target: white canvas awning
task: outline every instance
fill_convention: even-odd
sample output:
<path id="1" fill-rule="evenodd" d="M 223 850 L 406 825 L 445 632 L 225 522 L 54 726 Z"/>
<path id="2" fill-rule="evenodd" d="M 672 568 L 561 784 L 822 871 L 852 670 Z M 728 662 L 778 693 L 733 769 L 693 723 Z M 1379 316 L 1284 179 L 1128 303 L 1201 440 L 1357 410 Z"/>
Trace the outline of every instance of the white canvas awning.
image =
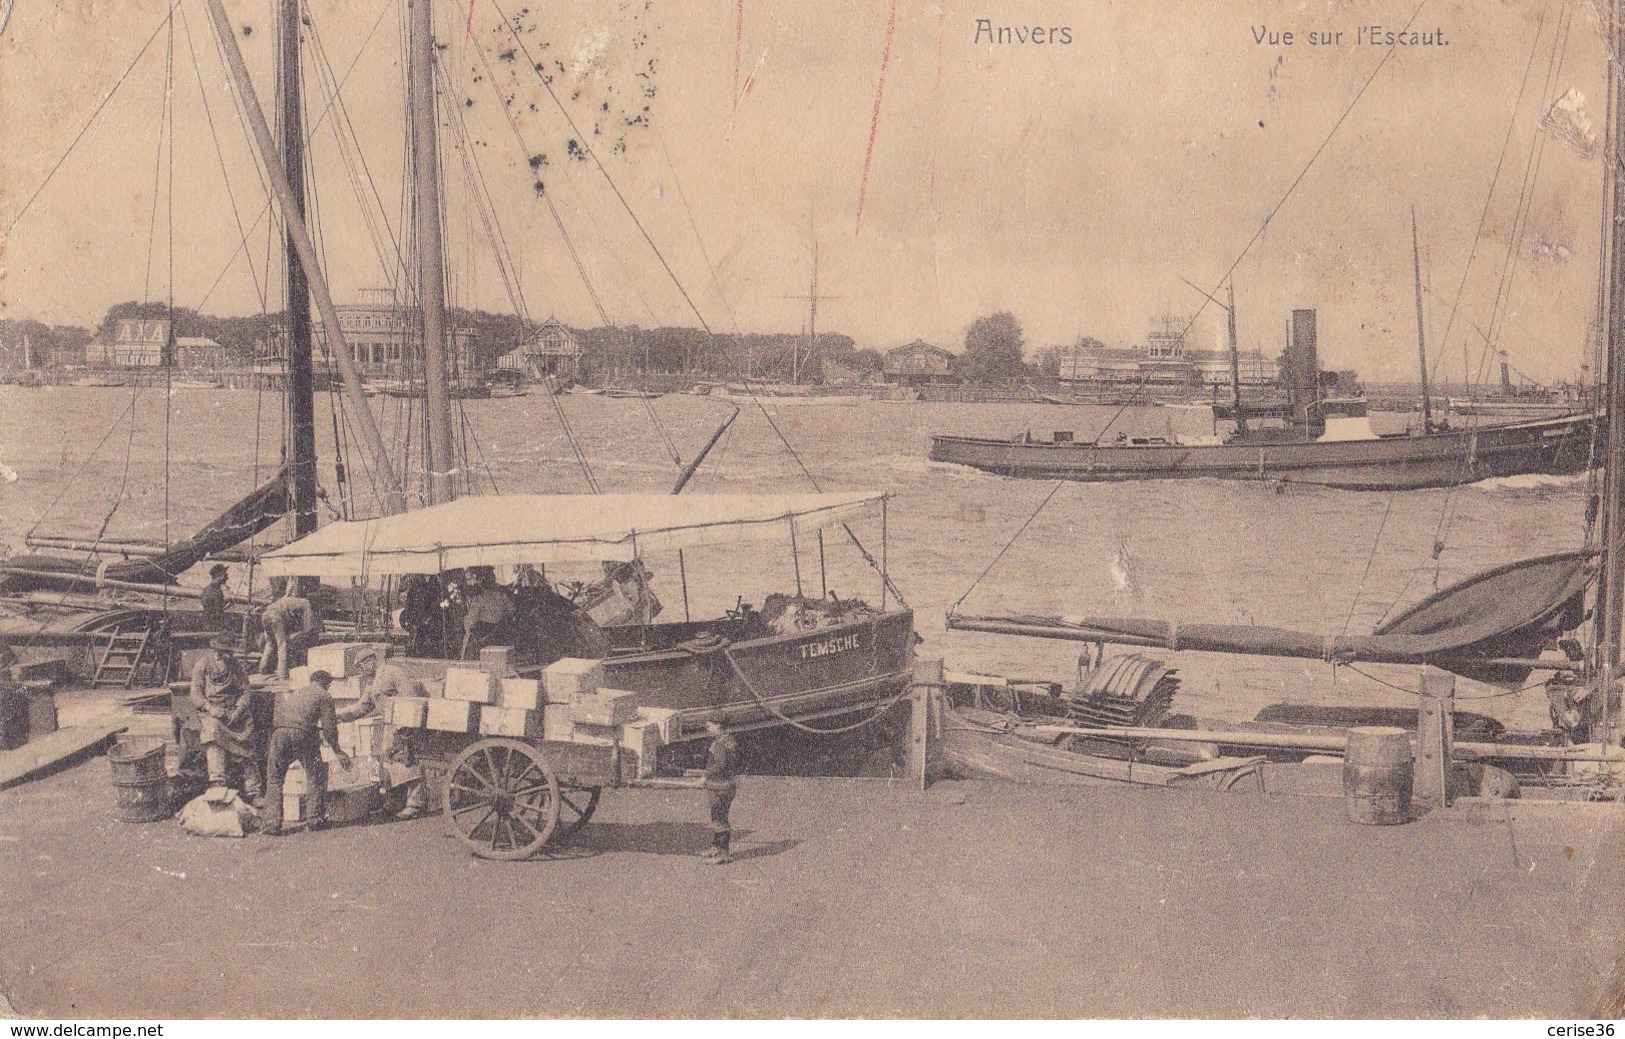
<path id="1" fill-rule="evenodd" d="M 469 498 L 378 519 L 334 523 L 261 557 L 267 575 L 345 578 L 438 572 L 463 567 L 629 560 L 654 551 L 755 540 L 790 539 L 792 528 L 798 538 L 826 527 L 878 513 L 885 496 L 879 493 L 760 495 L 507 495 Z"/>

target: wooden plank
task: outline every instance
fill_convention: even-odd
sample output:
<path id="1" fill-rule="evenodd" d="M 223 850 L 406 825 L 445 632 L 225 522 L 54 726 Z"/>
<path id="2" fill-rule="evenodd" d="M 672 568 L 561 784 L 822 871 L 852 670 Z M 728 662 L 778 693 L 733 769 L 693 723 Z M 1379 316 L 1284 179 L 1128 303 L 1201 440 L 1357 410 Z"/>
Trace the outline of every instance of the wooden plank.
<path id="1" fill-rule="evenodd" d="M 1065 725 L 1034 725 L 1031 731 L 1048 735 L 1072 734 L 1123 739 L 1156 739 L 1284 749 L 1337 754 L 1343 753 L 1347 738 L 1341 736 L 1301 735 L 1233 730 L 1194 730 L 1134 727 L 1093 728 Z M 1620 761 L 1618 749 L 1594 749 L 1596 745 L 1568 747 L 1456 741 L 1453 746 L 1453 755 L 1458 758 L 1512 759 L 1558 761 Z"/>
<path id="2" fill-rule="evenodd" d="M 127 726 L 98 725 L 63 728 L 36 739 L 15 750 L 0 751 L 0 789 L 5 789 L 49 774 L 87 757 L 102 754 L 118 735 L 127 730 Z"/>

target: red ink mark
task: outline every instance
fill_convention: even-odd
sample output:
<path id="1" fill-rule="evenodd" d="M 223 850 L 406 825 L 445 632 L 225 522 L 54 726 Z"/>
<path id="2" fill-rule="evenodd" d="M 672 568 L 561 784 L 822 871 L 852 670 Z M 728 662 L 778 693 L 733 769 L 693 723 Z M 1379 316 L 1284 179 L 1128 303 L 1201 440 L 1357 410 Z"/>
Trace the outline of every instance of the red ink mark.
<path id="1" fill-rule="evenodd" d="M 465 46 L 471 37 L 472 31 L 472 23 L 474 15 L 476 0 L 469 0 L 469 5 L 465 28 Z"/>
<path id="2" fill-rule="evenodd" d="M 855 236 L 861 232 L 861 222 L 865 203 L 867 182 L 869 178 L 883 96 L 886 72 L 889 62 L 889 56 L 895 28 L 897 0 L 891 0 L 876 91 L 872 109 L 869 132 L 861 179 L 855 222 Z"/>
<path id="3" fill-rule="evenodd" d="M 734 108 L 737 109 L 741 96 L 739 79 L 741 64 L 741 55 L 745 0 L 736 0 L 736 26 L 734 55 L 732 96 Z"/>

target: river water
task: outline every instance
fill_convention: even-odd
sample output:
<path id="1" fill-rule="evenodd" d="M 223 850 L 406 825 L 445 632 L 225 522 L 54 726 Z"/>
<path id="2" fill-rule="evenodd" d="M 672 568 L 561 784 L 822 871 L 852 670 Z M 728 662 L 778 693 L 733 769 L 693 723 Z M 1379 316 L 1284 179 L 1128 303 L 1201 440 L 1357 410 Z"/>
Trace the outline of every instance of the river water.
<path id="1" fill-rule="evenodd" d="M 945 631 L 944 612 L 958 600 L 965 613 L 1015 612 L 1110 615 L 1267 624 L 1330 634 L 1369 632 L 1385 615 L 1478 570 L 1523 557 L 1579 546 L 1586 479 L 1529 477 L 1436 490 L 1383 494 L 1204 480 L 1065 485 L 1003 478 L 926 460 L 932 432 L 996 435 L 1069 429 L 1091 438 L 1116 415 L 1116 409 L 1066 406 L 865 402 L 854 407 L 766 405 L 794 456 L 760 410 L 747 406 L 684 493 L 810 491 L 795 455 L 827 491 L 887 491 L 885 562 L 916 615 L 923 653 L 944 657 L 950 668 L 1036 678 L 1063 678 L 1075 668 L 1074 644 Z M 20 552 L 26 531 L 143 538 L 190 534 L 274 468 L 281 431 L 281 397 L 249 391 L 175 389 L 166 416 L 162 389 L 0 387 L 0 543 Z M 464 402 L 466 438 L 484 484 L 508 493 L 583 494 L 587 488 L 555 409 L 562 409 L 604 492 L 665 493 L 679 472 L 671 454 L 690 459 L 726 414 L 726 404 L 678 393 L 651 402 L 580 395 Z M 1220 720 L 1242 720 L 1269 702 L 1413 705 L 1414 667 L 1335 668 L 1323 663 L 1182 653 L 1176 658 L 1184 683 L 1175 709 Z M 795 587 L 796 570 L 788 544 L 686 552 L 687 602 L 694 617 Z M 814 544 L 799 545 L 802 589 L 878 601 L 880 584 L 841 530 Z M 1463 681 L 1460 705 L 1524 727 L 1544 725 L 1545 701 L 1537 689 L 1514 695 Z M 667 617 L 682 617 L 684 591 L 675 559 L 650 559 Z M 324 486 L 334 499 L 332 397 L 317 401 Z M 407 442 L 405 402 L 375 400 L 389 442 Z M 1160 432 L 1170 419 L 1162 409 L 1130 409 L 1113 428 Z M 879 558 L 882 523 L 855 523 L 853 533 Z M 359 451 L 350 450 L 350 470 L 364 482 Z"/>

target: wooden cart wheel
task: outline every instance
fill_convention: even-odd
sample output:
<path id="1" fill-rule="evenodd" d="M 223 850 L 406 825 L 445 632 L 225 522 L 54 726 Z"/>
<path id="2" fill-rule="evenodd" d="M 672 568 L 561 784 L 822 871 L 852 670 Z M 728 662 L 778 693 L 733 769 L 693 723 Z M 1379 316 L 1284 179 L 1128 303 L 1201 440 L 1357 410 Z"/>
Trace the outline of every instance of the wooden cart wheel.
<path id="1" fill-rule="evenodd" d="M 592 816 L 599 802 L 601 787 L 588 787 L 561 782 L 559 789 L 560 806 L 558 827 L 555 836 L 561 838 L 572 836 L 585 826 Z"/>
<path id="2" fill-rule="evenodd" d="M 474 744 L 458 755 L 446 777 L 444 810 L 454 833 L 478 858 L 516 860 L 532 856 L 546 844 L 559 824 L 561 800 L 558 779 L 538 749 L 523 742 L 509 739 L 485 739 Z"/>

